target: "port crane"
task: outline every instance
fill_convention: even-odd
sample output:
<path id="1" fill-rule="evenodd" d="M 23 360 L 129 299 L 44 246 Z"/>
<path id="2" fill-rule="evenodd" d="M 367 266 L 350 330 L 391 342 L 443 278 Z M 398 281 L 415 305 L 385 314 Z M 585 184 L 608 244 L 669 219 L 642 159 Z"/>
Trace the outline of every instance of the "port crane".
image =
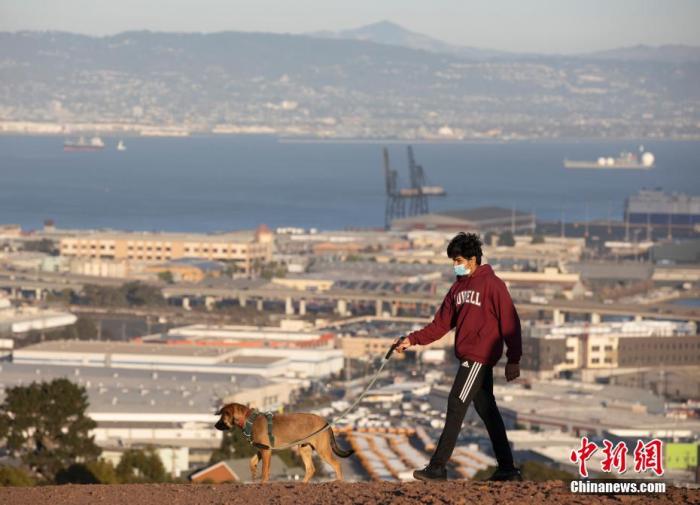
<path id="1" fill-rule="evenodd" d="M 386 189 L 385 228 L 389 229 L 392 219 L 425 214 L 429 213 L 428 196 L 446 196 L 445 188 L 438 186 L 426 185 L 425 171 L 421 165 L 416 163 L 412 147 L 410 144 L 407 148 L 408 155 L 410 188 L 400 188 L 398 181 L 398 172 L 390 167 L 388 148 L 383 147 L 383 155 Z"/>

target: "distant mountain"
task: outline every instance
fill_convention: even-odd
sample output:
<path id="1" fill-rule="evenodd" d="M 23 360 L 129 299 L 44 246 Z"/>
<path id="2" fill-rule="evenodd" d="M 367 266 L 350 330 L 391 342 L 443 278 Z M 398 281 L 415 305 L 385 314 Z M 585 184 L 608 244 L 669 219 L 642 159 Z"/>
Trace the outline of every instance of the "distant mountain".
<path id="1" fill-rule="evenodd" d="M 449 44 L 438 39 L 416 32 L 407 29 L 388 20 L 384 20 L 357 28 L 338 31 L 321 31 L 308 34 L 311 36 L 325 38 L 357 40 L 369 41 L 380 44 L 392 45 L 437 53 L 451 54 L 478 60 L 511 56 L 510 53 L 500 51 Z"/>
<path id="2" fill-rule="evenodd" d="M 654 46 L 640 45 L 574 55 L 523 53 L 517 53 L 450 44 L 435 38 L 409 30 L 388 20 L 384 20 L 357 28 L 338 31 L 321 31 L 308 34 L 315 37 L 369 41 L 380 44 L 392 45 L 438 53 L 448 54 L 476 60 L 498 59 L 547 58 L 567 58 L 578 57 L 593 60 L 632 61 L 660 61 L 676 63 L 700 61 L 700 46 L 672 45 Z"/>
<path id="3" fill-rule="evenodd" d="M 329 138 L 468 139 L 581 138 L 700 138 L 700 61 L 669 61 L 637 48 L 624 60 L 625 53 L 536 57 L 511 54 L 506 57 L 465 57 L 463 53 L 437 51 L 441 44 L 384 23 L 362 31 L 374 40 L 240 32 L 190 33 L 128 32 L 102 37 L 56 32 L 0 32 L 0 132 L 23 131 L 25 122 L 35 122 L 36 131 L 58 131 L 65 125 L 98 125 L 91 130 L 143 132 L 145 127 L 176 127 L 199 133 L 270 133 L 278 135 Z M 423 45 L 414 49 L 404 44 Z"/>
<path id="4" fill-rule="evenodd" d="M 682 45 L 667 45 L 657 46 L 637 45 L 634 46 L 590 53 L 582 55 L 582 57 L 599 60 L 634 61 L 660 61 L 677 63 L 688 62 L 700 62 L 700 47 L 696 46 Z"/>

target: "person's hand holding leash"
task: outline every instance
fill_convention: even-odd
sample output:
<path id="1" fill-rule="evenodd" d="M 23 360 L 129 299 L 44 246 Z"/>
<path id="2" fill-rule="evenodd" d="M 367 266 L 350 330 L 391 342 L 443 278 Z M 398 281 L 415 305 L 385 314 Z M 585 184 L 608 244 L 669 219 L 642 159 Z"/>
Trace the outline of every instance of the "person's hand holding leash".
<path id="1" fill-rule="evenodd" d="M 393 344 L 395 347 L 396 352 L 401 353 L 412 345 L 407 337 L 400 337 L 395 340 Z"/>
<path id="2" fill-rule="evenodd" d="M 505 367 L 505 376 L 507 381 L 512 381 L 520 376 L 520 371 L 519 364 L 515 363 L 508 363 Z"/>

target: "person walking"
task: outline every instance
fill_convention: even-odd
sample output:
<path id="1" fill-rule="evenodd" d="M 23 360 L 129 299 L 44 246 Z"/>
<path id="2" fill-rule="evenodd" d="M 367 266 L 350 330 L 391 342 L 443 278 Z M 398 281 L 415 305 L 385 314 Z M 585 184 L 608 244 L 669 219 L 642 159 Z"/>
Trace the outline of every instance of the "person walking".
<path id="1" fill-rule="evenodd" d="M 520 376 L 519 363 L 522 354 L 520 320 L 505 283 L 497 277 L 490 265 L 482 265 L 482 243 L 476 234 L 458 233 L 447 246 L 447 256 L 452 259 L 456 278 L 430 324 L 395 341 L 396 350 L 401 353 L 411 346 L 429 344 L 439 339 L 452 329 L 456 329 L 454 350 L 460 364 L 449 395 L 444 428 L 427 468 L 414 471 L 414 478 L 421 480 L 446 480 L 446 467 L 456 444 L 468 406 L 473 402 L 478 414 L 484 422 L 499 466 L 488 480 L 521 480 L 520 470 L 515 467 L 504 424 L 493 394 L 493 368 L 501 358 L 505 342 L 507 346 L 505 376 L 508 382 Z"/>

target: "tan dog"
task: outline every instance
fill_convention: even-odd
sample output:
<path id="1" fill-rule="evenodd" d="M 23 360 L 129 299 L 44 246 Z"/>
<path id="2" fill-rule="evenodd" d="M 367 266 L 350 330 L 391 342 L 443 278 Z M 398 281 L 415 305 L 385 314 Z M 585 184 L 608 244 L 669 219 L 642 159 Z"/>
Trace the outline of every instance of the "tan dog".
<path id="1" fill-rule="evenodd" d="M 353 454 L 354 450 L 343 451 L 338 446 L 331 428 L 315 433 L 328 424 L 325 419 L 314 414 L 304 413 L 292 413 L 288 414 L 274 414 L 272 432 L 275 441 L 275 447 L 282 446 L 316 433 L 299 444 L 299 451 L 305 467 L 304 483 L 311 479 L 315 472 L 312 456 L 313 449 L 335 470 L 337 480 L 343 480 L 341 465 L 333 455 L 333 453 L 342 458 L 348 457 Z M 217 429 L 224 431 L 237 427 L 242 429 L 252 410 L 244 405 L 233 403 L 224 406 L 215 414 L 221 417 L 215 425 Z M 256 480 L 256 475 L 258 462 L 262 459 L 262 482 L 269 481 L 271 450 L 263 448 L 258 445 L 260 449 L 256 455 L 251 458 L 250 465 L 252 480 Z M 260 415 L 255 419 L 251 431 L 254 443 L 269 447 L 268 422 L 265 416 Z"/>

